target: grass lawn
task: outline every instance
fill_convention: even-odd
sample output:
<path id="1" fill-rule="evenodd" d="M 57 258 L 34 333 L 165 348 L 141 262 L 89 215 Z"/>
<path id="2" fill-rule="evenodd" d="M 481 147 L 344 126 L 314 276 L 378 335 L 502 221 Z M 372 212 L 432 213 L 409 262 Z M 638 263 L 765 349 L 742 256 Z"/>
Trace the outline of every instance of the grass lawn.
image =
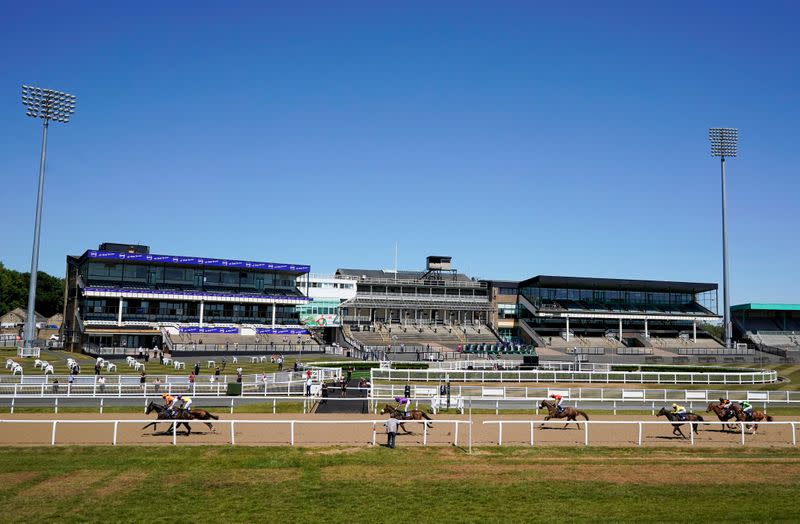
<path id="1" fill-rule="evenodd" d="M 800 517 L 800 452 L 793 450 L 746 449 L 738 450 L 630 449 L 587 448 L 579 449 L 481 448 L 468 455 L 456 448 L 326 448 L 246 447 L 102 448 L 0 448 L 0 508 L 0 522 L 76 521 L 81 522 L 131 522 L 189 520 L 241 522 L 259 520 L 286 522 L 405 522 L 656 521 L 798 521 Z M 720 504 L 720 493 L 732 494 L 753 504 Z"/>

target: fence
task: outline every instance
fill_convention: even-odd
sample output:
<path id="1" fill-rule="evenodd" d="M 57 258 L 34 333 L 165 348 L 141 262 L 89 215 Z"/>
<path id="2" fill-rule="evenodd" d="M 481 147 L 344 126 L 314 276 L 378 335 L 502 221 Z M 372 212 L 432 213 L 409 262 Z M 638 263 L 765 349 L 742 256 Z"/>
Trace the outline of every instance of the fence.
<path id="1" fill-rule="evenodd" d="M 376 445 L 378 427 L 382 426 L 386 420 L 382 419 L 378 420 L 303 420 L 299 419 L 273 420 L 236 420 L 212 421 L 212 424 L 229 425 L 230 429 L 229 439 L 225 444 L 236 445 L 235 426 L 252 425 L 287 425 L 290 430 L 288 445 L 295 446 L 298 442 L 296 435 L 296 427 L 304 425 L 371 425 L 372 435 L 372 446 Z M 15 424 L 42 424 L 51 426 L 50 446 L 56 446 L 57 426 L 76 425 L 88 425 L 109 424 L 113 426 L 111 441 L 112 446 L 117 446 L 120 424 L 149 424 L 157 421 L 153 419 L 143 419 L 139 420 L 125 419 L 73 420 L 39 419 L 1 419 L 0 424 L 0 429 Z M 192 425 L 205 425 L 207 421 L 193 420 L 160 420 L 159 423 L 166 423 L 179 422 L 171 426 L 172 445 L 177 445 L 177 426 L 184 423 Z M 471 421 L 459 420 L 436 419 L 436 424 L 450 424 L 454 425 L 452 445 L 458 446 L 459 436 L 459 426 L 464 424 L 471 425 Z M 404 424 L 421 423 L 423 430 L 423 445 L 428 446 L 428 428 L 427 421 L 420 421 L 406 420 Z"/>
<path id="2" fill-rule="evenodd" d="M 236 346 L 232 344 L 227 345 L 211 344 L 189 344 L 172 342 L 173 356 L 188 353 L 207 353 L 224 355 L 228 354 L 255 353 L 304 353 L 315 354 L 336 353 L 336 349 L 332 346 L 325 346 L 314 344 L 240 344 Z M 86 345 L 82 348 L 85 353 L 94 356 L 112 357 L 117 356 L 137 356 L 142 351 L 152 351 L 148 348 L 128 347 L 101 347 Z"/>
<path id="3" fill-rule="evenodd" d="M 647 425 L 717 425 L 720 421 L 705 421 L 676 423 L 669 421 L 593 421 L 579 421 L 584 429 L 584 446 L 590 446 L 590 433 L 589 429 L 591 425 L 634 425 L 638 428 L 637 446 L 643 446 L 643 427 Z M 497 446 L 503 446 L 503 425 L 524 424 L 530 426 L 530 446 L 535 446 L 535 440 L 534 431 L 537 426 L 564 424 L 564 419 L 546 421 L 496 420 L 484 421 L 483 424 L 491 425 L 495 423 L 498 427 L 498 433 Z M 779 422 L 757 422 L 758 426 L 789 426 L 791 430 L 791 436 L 792 446 L 797 446 L 797 440 L 796 427 L 799 421 L 781 421 Z M 746 426 L 754 424 L 753 422 L 734 422 L 731 424 L 740 426 L 741 444 L 745 445 Z M 690 444 L 695 445 L 695 435 L 690 426 L 689 433 Z"/>
<path id="4" fill-rule="evenodd" d="M 474 382 L 542 382 L 555 383 L 559 382 L 618 383 L 697 384 L 763 384 L 776 382 L 778 378 L 777 372 L 769 370 L 753 370 L 745 372 L 653 372 L 631 371 L 566 371 L 544 370 L 494 371 L 472 370 L 444 370 L 438 369 L 416 370 L 392 369 L 371 369 L 371 379 L 373 383 L 380 380 L 387 381 L 426 381 L 441 382 L 445 381 Z"/>

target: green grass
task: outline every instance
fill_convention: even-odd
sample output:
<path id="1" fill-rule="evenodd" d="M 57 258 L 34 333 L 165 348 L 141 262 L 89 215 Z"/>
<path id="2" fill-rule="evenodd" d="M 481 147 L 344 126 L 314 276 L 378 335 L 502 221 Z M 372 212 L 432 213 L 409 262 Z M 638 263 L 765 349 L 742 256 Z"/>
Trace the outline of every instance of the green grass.
<path id="1" fill-rule="evenodd" d="M 74 521 L 83 522 L 252 521 L 256 519 L 283 522 L 457 522 L 604 521 L 652 522 L 675 521 L 798 521 L 800 506 L 795 503 L 800 493 L 800 452 L 793 450 L 748 449 L 740 450 L 483 448 L 470 455 L 454 448 L 387 448 L 187 447 L 0 448 L 0 508 L 0 522 Z M 736 493 L 755 504 L 720 504 L 720 493 Z M 768 489 L 754 489 L 771 478 Z"/>

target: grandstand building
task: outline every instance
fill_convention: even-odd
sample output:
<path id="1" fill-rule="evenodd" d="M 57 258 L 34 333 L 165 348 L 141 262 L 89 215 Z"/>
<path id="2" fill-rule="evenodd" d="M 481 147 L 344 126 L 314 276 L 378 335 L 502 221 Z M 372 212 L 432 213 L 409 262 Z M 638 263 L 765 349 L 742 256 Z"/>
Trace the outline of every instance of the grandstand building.
<path id="1" fill-rule="evenodd" d="M 341 319 L 340 304 L 344 301 L 354 298 L 356 294 L 356 278 L 347 276 L 321 275 L 307 273 L 298 276 L 297 281 L 298 288 L 312 301 L 295 306 L 299 315 L 299 319 L 302 324 L 310 328 L 328 328 L 341 326 Z"/>
<path id="2" fill-rule="evenodd" d="M 513 281 L 506 281 L 494 280 L 492 281 L 487 281 L 489 294 L 492 308 L 489 318 L 489 323 L 504 341 L 510 342 L 519 340 L 519 331 L 517 319 L 519 306 L 517 297 L 519 288 L 519 282 Z"/>
<path id="3" fill-rule="evenodd" d="M 296 306 L 311 301 L 297 286 L 297 276 L 309 273 L 310 266 L 304 265 L 209 258 L 151 254 L 148 247 L 122 244 L 102 244 L 98 250 L 87 250 L 81 256 L 67 256 L 64 318 L 62 333 L 66 348 L 77 349 L 85 346 L 150 347 L 163 343 L 168 345 L 172 336 L 205 336 L 207 342 L 220 335 L 257 337 L 304 335 Z"/>
<path id="4" fill-rule="evenodd" d="M 432 344 L 452 348 L 469 341 L 482 342 L 497 342 L 497 338 L 488 325 L 491 309 L 487 282 L 478 281 L 452 268 L 450 257 L 430 256 L 426 262 L 426 271 L 395 271 L 372 269 L 338 269 L 335 276 L 355 282 L 355 296 L 341 303 L 341 313 L 345 334 L 370 345 Z"/>
<path id="5" fill-rule="evenodd" d="M 800 351 L 800 304 L 775 304 L 749 303 L 737 305 L 731 308 L 734 338 L 745 343 L 750 343 L 762 351 L 788 357 L 790 352 Z"/>
<path id="6" fill-rule="evenodd" d="M 540 346 L 566 350 L 582 347 L 616 348 L 635 347 L 671 349 L 676 348 L 719 348 L 720 342 L 698 328 L 698 324 L 720 319 L 716 312 L 718 284 L 683 282 L 551 276 L 536 276 L 520 283 L 518 296 L 519 306 L 518 326 L 523 340 Z"/>

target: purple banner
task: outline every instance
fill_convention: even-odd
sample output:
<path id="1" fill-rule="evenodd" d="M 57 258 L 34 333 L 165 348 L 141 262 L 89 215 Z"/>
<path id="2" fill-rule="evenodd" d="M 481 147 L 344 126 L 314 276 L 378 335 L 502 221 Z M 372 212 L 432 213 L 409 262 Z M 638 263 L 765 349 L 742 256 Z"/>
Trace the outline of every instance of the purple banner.
<path id="1" fill-rule="evenodd" d="M 310 265 L 287 264 L 221 259 L 213 259 L 194 257 L 183 257 L 164 255 L 126 253 L 90 250 L 85 253 L 88 258 L 165 263 L 214 267 L 244 268 L 277 271 L 288 271 L 298 273 L 310 273 Z"/>
<path id="2" fill-rule="evenodd" d="M 309 333 L 309 331 L 305 329 L 289 328 L 256 328 L 256 334 L 265 334 L 269 335 L 273 334 L 278 335 L 304 335 Z"/>
<path id="3" fill-rule="evenodd" d="M 182 327 L 178 329 L 180 333 L 195 333 L 218 334 L 239 334 L 239 328 L 229 327 L 202 327 L 204 328 L 196 327 Z"/>
<path id="4" fill-rule="evenodd" d="M 288 302 L 308 302 L 314 299 L 302 296 L 263 295 L 243 293 L 239 294 L 210 292 L 191 290 L 157 290 L 145 288 L 119 288 L 97 287 L 86 287 L 85 291 L 89 292 L 106 293 L 145 293 L 159 295 L 180 295 L 213 299 L 217 297 L 251 299 L 274 300 Z"/>

